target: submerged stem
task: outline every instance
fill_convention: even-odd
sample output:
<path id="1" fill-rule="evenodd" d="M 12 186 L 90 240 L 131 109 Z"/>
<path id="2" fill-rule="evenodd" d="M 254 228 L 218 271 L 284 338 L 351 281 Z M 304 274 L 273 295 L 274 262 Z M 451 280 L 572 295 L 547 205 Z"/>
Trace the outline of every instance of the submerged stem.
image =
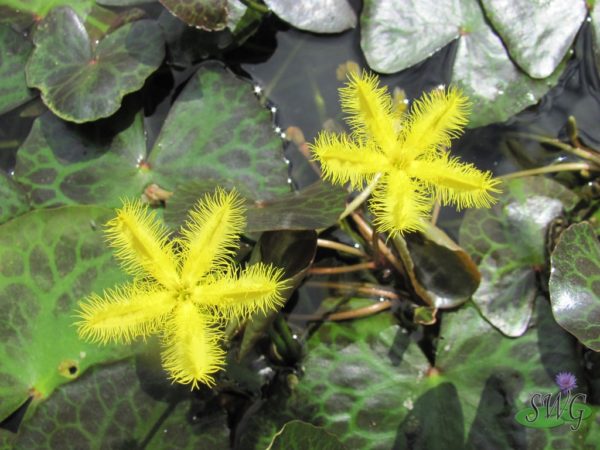
<path id="1" fill-rule="evenodd" d="M 578 163 L 570 163 L 556 164 L 538 168 L 519 171 L 500 176 L 500 178 L 504 180 L 549 173 L 554 173 L 566 171 L 579 171 L 583 170 L 594 171 L 599 171 L 600 169 L 584 162 Z"/>
<path id="2" fill-rule="evenodd" d="M 379 181 L 382 175 L 381 173 L 378 173 L 363 191 L 359 194 L 349 203 L 347 205 L 345 209 L 341 214 L 337 220 L 342 220 L 351 214 L 366 201 Z"/>
<path id="3" fill-rule="evenodd" d="M 333 241 L 322 239 L 317 239 L 317 247 L 327 248 L 339 251 L 345 253 L 364 258 L 368 258 L 368 255 L 362 251 L 354 247 L 348 245 Z"/>
<path id="4" fill-rule="evenodd" d="M 309 270 L 309 274 L 316 275 L 331 274 L 335 274 L 348 273 L 363 270 L 368 270 L 377 268 L 375 262 L 372 261 L 368 262 L 355 264 L 337 267 L 314 267 Z"/>

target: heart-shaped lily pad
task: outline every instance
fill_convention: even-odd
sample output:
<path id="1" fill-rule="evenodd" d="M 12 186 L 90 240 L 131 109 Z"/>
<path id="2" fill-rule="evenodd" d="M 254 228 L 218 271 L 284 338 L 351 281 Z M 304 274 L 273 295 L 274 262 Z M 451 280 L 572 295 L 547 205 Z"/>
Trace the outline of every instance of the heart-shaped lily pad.
<path id="1" fill-rule="evenodd" d="M 189 450 L 204 448 L 219 450 L 229 450 L 229 430 L 225 413 L 217 408 L 204 414 L 194 411 L 189 392 L 179 392 L 163 399 L 160 394 L 169 389 L 168 381 L 153 385 L 140 377 L 139 369 L 133 360 L 129 359 L 119 363 L 106 366 L 96 366 L 78 381 L 62 387 L 21 426 L 14 450 L 28 450 L 50 448 L 97 448 L 126 449 L 141 448 L 158 450 L 167 448 Z M 47 432 L 49 426 L 52 432 Z"/>
<path id="2" fill-rule="evenodd" d="M 1 114 L 22 104 L 34 96 L 35 92 L 27 87 L 24 72 L 25 65 L 32 49 L 30 41 L 22 34 L 16 31 L 10 25 L 0 25 L 0 78 L 3 82 L 0 86 L 0 114 Z"/>
<path id="3" fill-rule="evenodd" d="M 43 100 L 54 113 L 66 120 L 80 123 L 110 116 L 119 108 L 123 96 L 142 87 L 145 80 L 160 64 L 164 57 L 164 43 L 160 28 L 154 21 L 144 20 L 126 24 L 109 34 L 98 42 L 92 42 L 81 19 L 71 8 L 61 7 L 52 11 L 38 26 L 34 35 L 35 48 L 26 67 L 28 85 L 41 90 Z"/>
<path id="4" fill-rule="evenodd" d="M 593 228 L 586 222 L 570 226 L 561 235 L 551 257 L 551 273 L 549 285 L 550 295 L 554 315 L 558 323 L 568 331 L 574 335 L 586 346 L 596 351 L 600 351 L 600 245 Z"/>
<path id="5" fill-rule="evenodd" d="M 29 203 L 24 192 L 8 175 L 3 172 L 0 172 L 0 224 L 1 224 L 25 212 L 29 209 Z"/>
<path id="6" fill-rule="evenodd" d="M 482 5 L 488 18 L 495 29 L 502 38 L 511 56 L 518 65 L 533 78 L 544 78 L 551 75 L 565 56 L 587 14 L 586 1 L 578 0 L 567 2 L 560 0 L 482 0 Z"/>
<path id="7" fill-rule="evenodd" d="M 471 254 L 478 266 L 482 277 L 480 286 L 472 297 L 486 319 L 508 336 L 519 336 L 526 331 L 532 312 L 532 306 L 537 292 L 536 281 L 536 270 L 540 270 L 545 263 L 545 236 L 546 228 L 551 221 L 576 204 L 577 196 L 559 184 L 549 179 L 541 177 L 531 177 L 509 181 L 504 186 L 505 191 L 500 197 L 497 204 L 490 209 L 480 209 L 467 211 L 460 229 L 460 245 Z"/>
<path id="8" fill-rule="evenodd" d="M 379 72 L 390 73 L 405 69 L 425 59 L 444 46 L 457 39 L 457 50 L 452 72 L 452 82 L 461 87 L 473 102 L 473 113 L 469 126 L 474 127 L 505 120 L 526 107 L 533 104 L 555 84 L 562 70 L 562 66 L 558 67 L 551 76 L 543 80 L 533 80 L 514 65 L 501 40 L 490 27 L 477 0 L 445 0 L 438 2 L 423 1 L 415 2 L 397 2 L 393 0 L 367 0 L 361 16 L 361 45 L 370 67 Z M 530 27 L 529 16 L 522 16 L 524 27 Z"/>
<path id="9" fill-rule="evenodd" d="M 29 398 L 34 397 L 30 409 L 47 398 L 57 387 L 79 377 L 90 365 L 119 359 L 131 353 L 131 346 L 101 346 L 80 341 L 74 326 L 76 305 L 81 298 L 124 281 L 123 275 L 104 242 L 101 226 L 112 213 L 104 208 L 83 206 L 34 211 L 23 215 L 0 226 L 0 302 L 4 317 L 0 324 L 0 420 L 4 419 Z"/>
<path id="10" fill-rule="evenodd" d="M 227 23 L 227 16 L 228 12 L 227 5 L 227 0 L 159 0 L 170 12 L 181 20 L 189 25 L 209 31 L 214 31 L 224 29 Z"/>
<path id="11" fill-rule="evenodd" d="M 320 33 L 336 33 L 341 32 L 356 26 L 357 18 L 355 12 L 346 0 L 322 0 L 318 2 L 310 1 L 280 0 L 265 0 L 265 4 L 279 17 L 299 29 L 309 31 Z"/>
<path id="12" fill-rule="evenodd" d="M 123 197 L 139 197 L 147 184 L 154 182 L 169 190 L 188 179 L 227 179 L 237 187 L 263 199 L 289 192 L 287 168 L 283 155 L 281 139 L 273 132 L 270 113 L 261 106 L 252 92 L 251 85 L 234 76 L 220 64 L 211 62 L 201 66 L 177 99 L 148 158 L 141 112 L 133 118 L 81 125 L 67 123 L 47 113 L 36 120 L 30 134 L 17 153 L 15 180 L 24 187 L 36 208 L 62 204 L 85 203 L 119 206 Z"/>

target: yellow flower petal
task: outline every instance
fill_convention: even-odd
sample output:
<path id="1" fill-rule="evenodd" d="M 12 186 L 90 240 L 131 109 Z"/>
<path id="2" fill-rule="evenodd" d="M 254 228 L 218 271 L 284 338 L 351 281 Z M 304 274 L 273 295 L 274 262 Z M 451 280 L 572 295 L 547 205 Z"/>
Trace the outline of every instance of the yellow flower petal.
<path id="1" fill-rule="evenodd" d="M 227 273 L 217 277 L 209 284 L 198 286 L 194 293 L 194 301 L 199 305 L 206 306 L 218 314 L 222 314 L 227 318 L 243 318 L 258 310 L 263 311 L 274 310 L 283 305 L 284 301 L 282 292 L 287 286 L 287 280 L 282 280 L 284 270 L 262 263 L 258 263 L 246 268 L 242 273 Z"/>
<path id="2" fill-rule="evenodd" d="M 192 385 L 192 389 L 197 388 L 200 382 L 209 386 L 214 386 L 215 382 L 213 375 L 223 368 L 225 352 L 219 347 L 219 341 L 223 338 L 223 334 L 216 326 L 215 318 L 199 311 L 197 307 L 191 302 L 182 302 L 175 309 L 165 328 L 166 333 L 164 339 L 165 349 L 162 354 L 163 366 L 175 382 Z"/>
<path id="3" fill-rule="evenodd" d="M 470 107 L 469 101 L 457 88 L 451 88 L 447 90 L 436 89 L 424 95 L 413 103 L 410 113 L 404 123 L 401 133 L 401 145 L 393 150 L 397 157 L 407 157 L 413 159 L 432 150 L 442 147 L 449 147 L 451 139 L 459 136 L 468 122 L 468 115 Z"/>
<path id="4" fill-rule="evenodd" d="M 374 74 L 364 71 L 360 73 L 354 72 L 349 73 L 349 81 L 345 87 L 339 90 L 342 110 L 349 115 L 347 120 L 355 135 L 360 138 L 373 139 L 382 150 L 396 144 L 396 134 L 394 124 L 396 116 L 393 110 L 392 99 L 386 87 L 379 87 L 379 78 Z"/>
<path id="5" fill-rule="evenodd" d="M 311 148 L 315 159 L 321 163 L 323 174 L 323 178 L 330 181 L 334 184 L 344 184 L 349 182 L 353 188 L 359 188 L 372 179 L 379 172 L 388 170 L 388 163 L 387 158 L 373 147 L 361 145 L 349 140 L 346 135 L 339 135 L 322 131 L 317 137 Z"/>
<path id="6" fill-rule="evenodd" d="M 374 191 L 370 206 L 375 218 L 374 222 L 380 232 L 389 232 L 390 236 L 401 233 L 425 229 L 422 221 L 427 219 L 432 203 L 419 183 L 412 180 L 402 171 L 395 171 L 383 178 Z"/>
<path id="7" fill-rule="evenodd" d="M 178 281 L 178 276 L 175 256 L 171 245 L 168 239 L 168 231 L 156 218 L 155 211 L 149 212 L 147 206 L 138 201 L 132 202 L 125 202 L 123 207 L 117 211 L 117 215 L 106 224 L 106 234 L 109 245 L 115 249 L 115 257 L 121 261 L 124 268 L 127 272 L 137 277 L 151 276 L 165 287 L 174 287 Z"/>
<path id="8" fill-rule="evenodd" d="M 137 337 L 146 337 L 153 333 L 162 323 L 176 303 L 168 291 L 153 291 L 147 285 L 131 284 L 123 287 L 105 291 L 104 296 L 93 295 L 80 303 L 78 328 L 79 336 L 83 339 L 105 343 L 111 340 L 124 342 L 128 342 Z"/>
<path id="9" fill-rule="evenodd" d="M 458 158 L 452 158 L 445 152 L 432 159 L 415 161 L 410 166 L 409 175 L 417 178 L 426 183 L 443 205 L 452 203 L 459 209 L 466 207 L 490 207 L 496 200 L 491 194 L 500 192 L 499 187 L 500 181 L 493 178 L 492 172 L 484 172 L 479 170 L 472 164 L 461 163 Z"/>
<path id="10" fill-rule="evenodd" d="M 235 253 L 237 241 L 245 226 L 243 201 L 235 190 L 228 193 L 218 187 L 213 196 L 208 194 L 201 199 L 194 209 L 190 211 L 190 217 L 182 230 L 182 241 L 184 249 L 182 256 L 184 263 L 182 268 L 181 277 L 183 281 L 191 285 L 197 284 L 209 271 L 218 270 L 228 263 Z"/>

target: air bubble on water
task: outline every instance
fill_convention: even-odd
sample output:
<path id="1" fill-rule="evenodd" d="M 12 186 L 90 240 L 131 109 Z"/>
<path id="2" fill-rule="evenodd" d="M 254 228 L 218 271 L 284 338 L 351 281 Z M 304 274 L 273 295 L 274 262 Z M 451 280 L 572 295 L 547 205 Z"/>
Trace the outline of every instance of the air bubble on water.
<path id="1" fill-rule="evenodd" d="M 288 184 L 292 184 L 292 179 L 290 178 L 288 178 L 287 181 Z"/>
<path id="2" fill-rule="evenodd" d="M 254 88 L 254 93 L 258 95 L 259 94 L 262 92 L 262 87 L 258 85 L 255 85 Z"/>
<path id="3" fill-rule="evenodd" d="M 360 249 L 360 244 L 356 243 L 355 242 L 354 247 L 358 249 L 359 247 Z"/>
<path id="4" fill-rule="evenodd" d="M 529 92 L 526 95 L 527 99 L 531 101 L 535 101 L 535 97 L 533 93 Z"/>
<path id="5" fill-rule="evenodd" d="M 414 408 L 414 404 L 412 400 L 413 399 L 407 398 L 403 403 L 403 405 L 406 409 L 411 410 Z"/>
<path id="6" fill-rule="evenodd" d="M 276 127 L 275 128 L 275 133 L 280 134 L 282 131 L 280 127 L 278 126 Z"/>
<path id="7" fill-rule="evenodd" d="M 277 112 L 277 108 L 274 106 L 273 105 L 270 109 L 270 110 L 273 114 Z"/>
<path id="8" fill-rule="evenodd" d="M 383 297 L 379 297 L 378 301 L 380 302 L 384 302 L 385 300 L 385 298 Z"/>
<path id="9" fill-rule="evenodd" d="M 287 166 L 288 165 L 290 164 L 290 160 L 289 159 L 284 157 L 284 162 Z"/>
<path id="10" fill-rule="evenodd" d="M 280 136 L 282 139 L 286 139 L 286 135 L 285 132 L 282 132 L 280 135 Z"/>

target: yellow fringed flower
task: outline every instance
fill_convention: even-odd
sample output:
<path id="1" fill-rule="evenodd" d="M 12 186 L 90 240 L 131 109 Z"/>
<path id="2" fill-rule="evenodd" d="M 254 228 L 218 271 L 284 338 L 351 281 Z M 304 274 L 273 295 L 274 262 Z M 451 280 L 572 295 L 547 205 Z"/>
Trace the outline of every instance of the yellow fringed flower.
<path id="1" fill-rule="evenodd" d="M 138 202 L 126 203 L 107 224 L 106 232 L 108 240 L 123 268 L 134 276 L 134 281 L 124 286 L 108 290 L 101 296 L 93 294 L 80 303 L 78 330 L 81 338 L 104 343 L 112 340 L 127 343 L 138 337 L 144 338 L 155 333 L 161 333 L 164 349 L 162 356 L 163 366 L 173 380 L 196 388 L 201 383 L 211 386 L 215 383 L 213 375 L 223 367 L 225 352 L 219 347 L 224 335 L 220 327 L 225 320 L 246 317 L 255 311 L 274 309 L 283 304 L 282 290 L 288 285 L 281 269 L 260 263 L 252 265 L 243 270 L 236 269 L 233 264 L 237 241 L 245 225 L 243 202 L 235 191 L 228 193 L 218 188 L 214 195 L 206 195 L 191 212 L 178 241 L 169 241 L 167 230 L 145 206 Z"/>
<path id="2" fill-rule="evenodd" d="M 321 131 L 311 148 L 315 159 L 321 163 L 324 178 L 338 184 L 349 183 L 353 189 L 360 188 L 380 174 L 380 178 L 374 189 L 370 205 L 378 229 L 391 235 L 424 229 L 424 221 L 428 216 L 435 198 L 443 204 L 454 204 L 457 208 L 470 207 L 489 207 L 495 200 L 491 194 L 499 192 L 499 180 L 493 178 L 491 172 L 482 172 L 471 164 L 462 163 L 456 158 L 450 157 L 446 149 L 454 138 L 459 136 L 466 124 L 470 105 L 467 98 L 456 88 L 434 90 L 415 101 L 409 114 L 399 111 L 385 87 L 380 87 L 377 75 L 349 73 L 349 82 L 340 91 L 342 109 L 347 114 L 352 136 Z"/>

